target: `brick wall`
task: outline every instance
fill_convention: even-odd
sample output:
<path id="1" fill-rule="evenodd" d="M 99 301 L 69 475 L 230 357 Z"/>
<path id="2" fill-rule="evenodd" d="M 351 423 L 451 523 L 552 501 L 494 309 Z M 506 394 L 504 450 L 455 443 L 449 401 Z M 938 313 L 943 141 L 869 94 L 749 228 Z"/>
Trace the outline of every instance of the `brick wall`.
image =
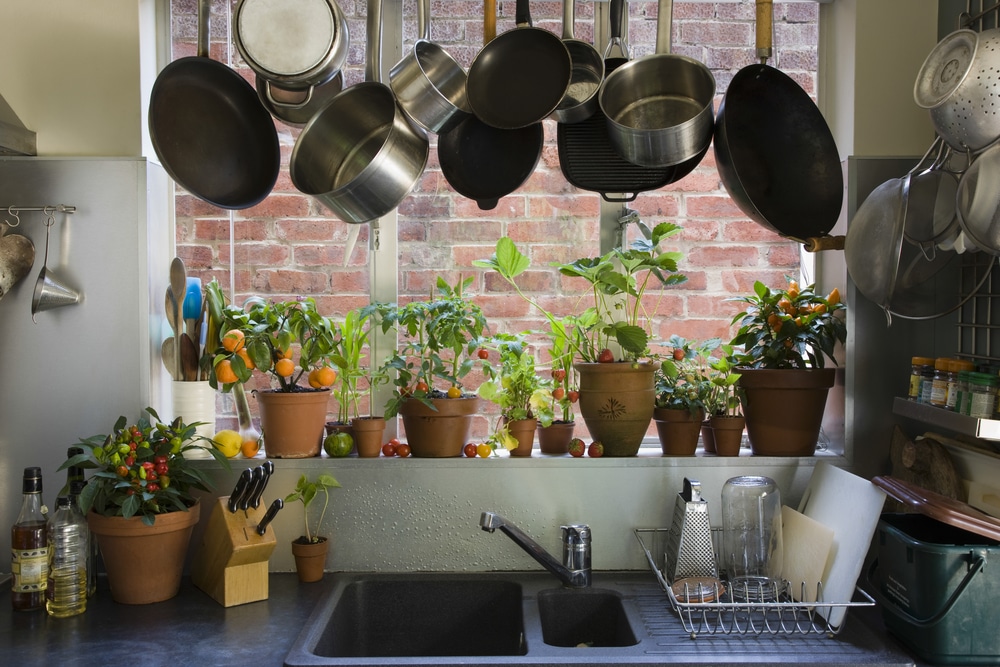
<path id="1" fill-rule="evenodd" d="M 558 167 L 555 122 L 545 121 L 546 144 L 537 171 L 520 190 L 501 200 L 496 210 L 484 211 L 451 190 L 438 168 L 434 135 L 427 171 L 399 208 L 399 295 L 427 295 L 436 276 L 476 275 L 473 290 L 495 329 L 518 330 L 538 323 L 538 317 L 508 293 L 501 281 L 470 268 L 473 259 L 488 257 L 498 236 L 509 235 L 533 261 L 532 289 L 545 303 L 574 307 L 581 288 L 548 269 L 548 263 L 597 254 L 599 195 L 570 187 Z M 306 295 L 315 297 L 324 311 L 336 315 L 367 300 L 367 225 L 346 267 L 342 266 L 347 226 L 292 186 L 286 167 L 298 131 L 277 122 L 283 167 L 273 193 L 257 207 L 235 212 L 231 239 L 229 214 L 178 190 L 176 202 L 178 252 L 193 273 L 207 279 L 215 275 L 228 290 L 230 257 L 235 265 L 235 301 L 240 302 L 249 294 L 279 297 Z M 690 280 L 664 294 L 650 294 L 649 310 L 655 312 L 654 334 L 665 338 L 675 333 L 692 339 L 729 335 L 728 321 L 739 308 L 725 298 L 748 290 L 756 278 L 775 285 L 798 267 L 798 248 L 743 217 L 722 188 L 711 151 L 697 169 L 687 177 L 660 190 L 643 194 L 631 205 L 648 224 L 670 219 L 685 227 L 675 246 L 685 254 L 680 269 Z M 718 84 L 718 102 L 734 72 L 754 60 L 754 1 L 707 2 L 678 0 L 674 6 L 673 51 L 702 60 L 712 71 Z M 811 2 L 775 2 L 775 65 L 789 74 L 808 91 L 815 91 L 818 5 Z M 432 0 L 432 37 L 467 68 L 482 41 L 482 3 L 469 0 Z M 353 0 L 340 5 L 348 19 L 351 41 L 345 86 L 362 80 L 365 32 L 365 0 Z M 656 2 L 631 2 L 629 40 L 635 58 L 654 51 Z M 194 54 L 195 0 L 173 0 L 174 57 Z M 212 57 L 231 61 L 251 83 L 254 75 L 226 45 L 228 0 L 216 0 L 213 7 Z M 535 25 L 561 34 L 561 2 L 536 0 L 530 5 Z M 576 38 L 593 39 L 593 2 L 577 2 Z M 405 53 L 416 33 L 414 2 L 404 0 Z M 499 1 L 499 33 L 513 28 L 513 1 Z"/>

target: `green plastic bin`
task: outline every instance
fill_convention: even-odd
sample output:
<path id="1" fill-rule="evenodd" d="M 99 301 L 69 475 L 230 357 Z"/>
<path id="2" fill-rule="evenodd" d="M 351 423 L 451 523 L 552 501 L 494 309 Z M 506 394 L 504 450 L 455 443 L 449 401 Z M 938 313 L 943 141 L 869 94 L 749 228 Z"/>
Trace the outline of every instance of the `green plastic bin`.
<path id="1" fill-rule="evenodd" d="M 951 665 L 1000 665 L 1000 542 L 941 522 L 921 514 L 883 514 L 876 531 L 878 557 L 872 567 L 871 581 L 877 586 L 877 595 L 887 629 L 918 657 L 934 664 Z"/>

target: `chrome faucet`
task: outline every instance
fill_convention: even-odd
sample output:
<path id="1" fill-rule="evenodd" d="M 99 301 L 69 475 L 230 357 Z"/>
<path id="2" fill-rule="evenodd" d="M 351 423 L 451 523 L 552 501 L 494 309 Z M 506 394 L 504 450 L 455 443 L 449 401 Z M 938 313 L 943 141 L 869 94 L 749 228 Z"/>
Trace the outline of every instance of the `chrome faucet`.
<path id="1" fill-rule="evenodd" d="M 480 525 L 483 530 L 491 533 L 498 529 L 502 531 L 544 567 L 557 577 L 568 587 L 577 588 L 589 587 L 591 583 L 591 532 L 589 526 L 582 524 L 573 524 L 561 526 L 563 546 L 563 562 L 559 562 L 526 534 L 499 514 L 487 511 L 481 514 Z"/>

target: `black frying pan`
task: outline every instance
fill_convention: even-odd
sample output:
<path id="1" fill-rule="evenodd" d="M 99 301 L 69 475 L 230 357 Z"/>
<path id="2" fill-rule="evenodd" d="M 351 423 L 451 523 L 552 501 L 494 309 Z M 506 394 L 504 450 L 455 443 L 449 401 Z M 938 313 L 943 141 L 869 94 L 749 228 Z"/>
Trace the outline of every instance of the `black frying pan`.
<path id="1" fill-rule="evenodd" d="M 270 193 L 276 181 L 280 164 L 280 154 L 274 121 L 261 104 L 254 89 L 234 70 L 208 57 L 208 44 L 210 0 L 199 0 L 198 55 L 179 59 L 168 64 L 158 76 L 152 88 L 148 115 L 150 136 L 155 151 L 167 173 L 180 185 L 194 196 L 222 208 L 243 209 L 256 205 Z"/>
<path id="2" fill-rule="evenodd" d="M 707 150 L 681 164 L 668 167 L 647 167 L 634 164 L 624 159 L 614 147 L 608 134 L 606 116 L 599 108 L 587 119 L 578 123 L 559 123 L 557 127 L 557 140 L 560 168 L 568 182 L 578 188 L 599 193 L 608 202 L 626 202 L 635 200 L 638 193 L 661 188 L 684 177 L 699 164 Z M 609 17 L 611 37 L 605 56 L 605 76 L 628 60 L 628 47 L 621 35 L 624 15 L 624 0 L 612 0 Z"/>
<path id="3" fill-rule="evenodd" d="M 503 129 L 516 129 L 540 122 L 554 112 L 564 97 L 572 77 L 572 61 L 568 50 L 559 37 L 544 29 L 532 27 L 528 0 L 517 0 L 515 14 L 517 27 L 487 42 L 475 58 L 468 72 L 467 91 L 470 104 L 475 115 L 488 125 Z"/>
<path id="4" fill-rule="evenodd" d="M 544 140 L 544 133 L 541 121 L 517 129 L 500 129 L 487 124 L 473 114 L 464 119 L 453 129 L 438 136 L 438 157 L 443 176 L 457 193 L 476 201 L 481 210 L 495 209 L 500 198 L 513 192 L 528 179 L 539 161 Z M 484 0 L 484 41 L 488 45 L 496 33 L 496 0 Z"/>
<path id="5" fill-rule="evenodd" d="M 742 68 L 731 81 L 719 109 L 716 121 L 714 147 L 717 166 L 723 185 L 739 208 L 754 221 L 782 236 L 814 246 L 818 237 L 826 237 L 838 220 L 843 202 L 843 178 L 839 153 L 831 132 L 820 111 L 801 87 L 781 71 L 765 65 L 771 49 L 772 0 L 757 0 L 757 53 L 766 54 L 762 63 Z"/>

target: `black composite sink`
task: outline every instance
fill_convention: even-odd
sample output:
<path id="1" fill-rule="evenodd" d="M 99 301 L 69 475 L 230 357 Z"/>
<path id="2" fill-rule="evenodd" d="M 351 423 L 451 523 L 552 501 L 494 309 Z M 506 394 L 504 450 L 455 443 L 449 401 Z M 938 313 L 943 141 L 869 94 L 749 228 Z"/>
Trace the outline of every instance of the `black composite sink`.
<path id="1" fill-rule="evenodd" d="M 614 591 L 590 588 L 580 589 L 551 589 L 538 592 L 538 601 L 543 641 L 551 646 L 580 648 L 633 646 L 639 643 L 630 625 L 622 603 L 621 595 Z"/>

